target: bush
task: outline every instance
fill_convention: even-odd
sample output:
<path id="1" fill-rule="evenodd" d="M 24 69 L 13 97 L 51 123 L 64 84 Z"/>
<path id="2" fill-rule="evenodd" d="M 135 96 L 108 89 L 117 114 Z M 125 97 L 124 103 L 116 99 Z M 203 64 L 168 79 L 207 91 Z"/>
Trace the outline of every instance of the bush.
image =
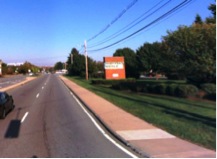
<path id="1" fill-rule="evenodd" d="M 191 96 L 195 96 L 197 94 L 198 90 L 196 86 L 192 85 L 179 85 L 175 90 L 175 95 L 178 97 L 184 97 L 185 98 Z"/>
<path id="2" fill-rule="evenodd" d="M 125 80 L 127 81 L 122 81 L 119 83 L 115 83 L 117 84 L 112 85 L 112 88 L 118 88 L 120 90 L 126 90 L 137 91 L 136 87 L 137 89 L 136 82 L 133 80 Z"/>
<path id="3" fill-rule="evenodd" d="M 201 89 L 206 92 L 206 96 L 205 94 L 204 98 L 212 100 L 216 100 L 216 85 L 211 83 L 206 83 L 208 84 L 203 84 L 201 85 Z"/>
<path id="4" fill-rule="evenodd" d="M 155 93 L 160 94 L 166 94 L 166 90 L 167 86 L 164 84 L 159 84 L 155 86 Z"/>
<path id="5" fill-rule="evenodd" d="M 112 88 L 118 90 L 130 90 L 134 92 L 137 92 L 152 93 L 165 95 L 166 94 L 172 96 L 181 97 L 185 97 L 194 96 L 198 93 L 198 89 L 196 86 L 189 84 L 185 84 L 169 83 L 162 82 L 144 81 L 137 81 L 134 79 L 128 79 L 126 80 L 95 80 L 91 82 L 99 84 L 97 83 L 103 84 L 108 83 L 112 84 Z"/>
<path id="6" fill-rule="evenodd" d="M 188 77 L 187 78 L 188 83 L 196 85 L 198 85 L 198 86 L 202 83 L 214 83 L 216 80 L 216 76 L 214 75 L 200 74 L 195 74 L 197 75 L 193 75 Z"/>
<path id="7" fill-rule="evenodd" d="M 149 93 L 148 88 L 148 86 L 150 85 L 146 84 L 142 86 L 141 92 L 148 93 Z"/>
<path id="8" fill-rule="evenodd" d="M 196 86 L 192 85 L 187 85 L 188 95 L 189 96 L 195 96 L 198 92 L 198 88 Z"/>
<path id="9" fill-rule="evenodd" d="M 175 91 L 178 85 L 176 84 L 171 84 L 167 86 L 166 90 L 166 94 L 171 96 L 175 96 Z"/>
<path id="10" fill-rule="evenodd" d="M 149 94 L 150 93 L 155 93 L 155 90 L 156 84 L 149 84 L 147 88 Z"/>
<path id="11" fill-rule="evenodd" d="M 107 85 L 111 85 L 118 84 L 122 81 L 124 80 L 112 80 L 98 79 L 92 79 L 91 82 L 91 84 L 100 85 L 100 84 Z"/>

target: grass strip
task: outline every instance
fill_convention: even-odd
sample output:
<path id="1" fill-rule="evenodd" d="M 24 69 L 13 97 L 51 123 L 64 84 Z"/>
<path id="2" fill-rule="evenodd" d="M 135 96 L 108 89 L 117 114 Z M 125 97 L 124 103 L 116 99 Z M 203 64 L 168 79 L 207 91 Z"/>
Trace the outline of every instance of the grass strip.
<path id="1" fill-rule="evenodd" d="M 119 91 L 114 90 L 108 87 L 96 85 L 91 85 L 90 82 L 85 80 L 78 77 L 67 77 L 71 80 L 83 87 L 89 90 L 111 102 L 125 110 L 130 113 L 170 133 L 181 138 L 192 142 L 207 148 L 215 150 L 216 148 L 216 102 L 200 101 L 193 101 L 188 99 L 171 97 L 167 96 L 145 94 Z"/>

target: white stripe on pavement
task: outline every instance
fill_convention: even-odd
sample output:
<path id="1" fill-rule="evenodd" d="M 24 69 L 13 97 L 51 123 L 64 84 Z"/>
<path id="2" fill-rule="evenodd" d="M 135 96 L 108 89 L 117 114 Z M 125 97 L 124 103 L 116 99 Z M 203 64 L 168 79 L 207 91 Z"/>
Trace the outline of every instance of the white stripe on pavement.
<path id="1" fill-rule="evenodd" d="M 26 112 L 21 121 L 21 123 L 23 123 L 29 113 L 27 112 Z"/>
<path id="2" fill-rule="evenodd" d="M 36 96 L 37 99 L 39 96 L 39 92 Z"/>

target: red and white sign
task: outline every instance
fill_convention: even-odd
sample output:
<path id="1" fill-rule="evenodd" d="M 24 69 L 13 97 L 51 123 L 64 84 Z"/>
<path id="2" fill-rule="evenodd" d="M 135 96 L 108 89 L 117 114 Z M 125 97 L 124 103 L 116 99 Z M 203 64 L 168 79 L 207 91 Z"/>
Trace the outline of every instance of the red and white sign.
<path id="1" fill-rule="evenodd" d="M 105 79 L 125 79 L 126 77 L 125 72 L 125 68 L 124 57 L 104 57 L 104 63 L 105 75 Z"/>

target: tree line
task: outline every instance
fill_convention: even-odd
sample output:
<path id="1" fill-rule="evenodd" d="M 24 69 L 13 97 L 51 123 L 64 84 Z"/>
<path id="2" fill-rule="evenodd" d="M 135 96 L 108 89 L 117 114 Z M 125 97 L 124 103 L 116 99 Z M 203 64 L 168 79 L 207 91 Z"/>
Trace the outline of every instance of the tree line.
<path id="1" fill-rule="evenodd" d="M 150 43 L 146 42 L 140 47 L 135 51 L 129 48 L 117 49 L 113 55 L 114 56 L 124 56 L 125 60 L 126 74 L 127 78 L 138 78 L 142 74 L 153 74 L 151 75 L 161 74 L 165 75 L 169 79 L 186 79 L 193 82 L 206 83 L 215 82 L 216 76 L 216 4 L 211 4 L 208 9 L 212 12 L 212 16 L 207 18 L 203 21 L 200 15 L 196 15 L 195 20 L 191 26 L 186 26 L 182 25 L 178 27 L 176 31 L 167 31 L 167 35 L 162 37 L 161 42 L 156 42 Z M 81 76 L 85 77 L 85 56 L 80 54 L 75 47 L 71 51 L 67 60 L 67 66 L 69 75 Z M 97 77 L 103 70 L 103 62 L 97 62 L 92 59 L 88 57 L 88 63 L 89 75 L 92 77 Z"/>
<path id="2" fill-rule="evenodd" d="M 21 65 L 18 66 L 8 65 L 7 64 L 3 62 L 2 65 L 2 75 L 11 74 L 27 74 L 31 72 L 34 73 L 42 72 L 40 71 L 43 70 L 39 67 L 31 63 L 26 61 L 26 62 Z"/>

